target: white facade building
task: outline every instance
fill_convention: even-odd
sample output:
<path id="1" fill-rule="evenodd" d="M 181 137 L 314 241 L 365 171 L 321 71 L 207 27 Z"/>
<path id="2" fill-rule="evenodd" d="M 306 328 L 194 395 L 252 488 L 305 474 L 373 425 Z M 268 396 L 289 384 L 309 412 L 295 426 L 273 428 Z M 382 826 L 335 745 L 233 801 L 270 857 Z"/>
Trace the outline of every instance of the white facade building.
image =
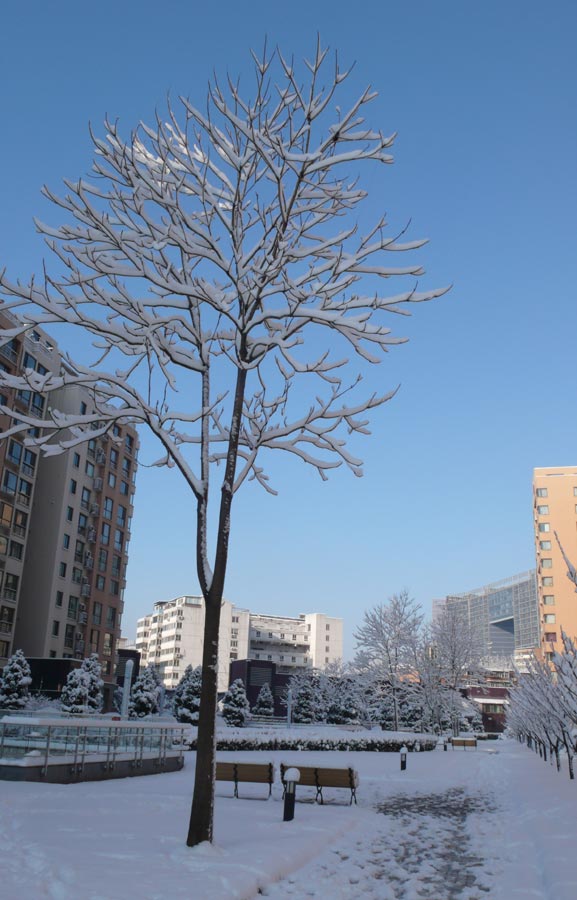
<path id="1" fill-rule="evenodd" d="M 331 663 L 341 660 L 343 652 L 343 620 L 318 613 L 287 617 L 252 614 L 248 610 L 235 607 L 223 599 L 219 645 L 218 689 L 223 692 L 229 685 L 229 662 L 238 659 L 251 659 L 273 661 L 280 672 L 288 672 L 297 668 L 323 669 Z M 136 648 L 141 654 L 141 666 L 155 664 L 167 688 L 171 689 L 176 686 L 188 665 L 201 666 L 205 614 L 203 597 L 187 595 L 155 604 L 153 612 L 137 622 Z"/>

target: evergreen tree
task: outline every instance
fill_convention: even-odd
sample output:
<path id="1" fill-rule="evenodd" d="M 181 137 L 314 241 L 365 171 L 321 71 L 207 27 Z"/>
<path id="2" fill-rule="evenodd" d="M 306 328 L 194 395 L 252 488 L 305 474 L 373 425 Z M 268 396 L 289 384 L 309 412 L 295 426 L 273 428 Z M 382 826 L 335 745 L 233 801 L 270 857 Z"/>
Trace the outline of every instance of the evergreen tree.
<path id="1" fill-rule="evenodd" d="M 0 709 L 21 709 L 25 707 L 29 696 L 29 687 L 31 683 L 31 670 L 22 650 L 17 650 L 10 659 L 4 668 L 0 676 Z"/>
<path id="2" fill-rule="evenodd" d="M 255 705 L 252 710 L 253 714 L 261 716 L 270 717 L 274 716 L 274 699 L 269 685 L 266 682 L 260 689 Z"/>
<path id="3" fill-rule="evenodd" d="M 356 701 L 356 687 L 352 678 L 348 677 L 343 677 L 336 679 L 330 679 L 330 690 L 328 697 L 326 716 L 327 723 L 340 725 L 349 724 L 359 721 L 359 713 Z"/>
<path id="4" fill-rule="evenodd" d="M 234 681 L 230 686 L 223 700 L 223 716 L 228 725 L 239 727 L 244 727 L 250 714 L 250 709 L 243 680 L 239 678 Z"/>
<path id="5" fill-rule="evenodd" d="M 202 667 L 193 668 L 190 664 L 186 669 L 180 681 L 175 690 L 172 703 L 174 716 L 176 717 L 177 721 L 197 725 L 199 716 L 202 678 Z"/>
<path id="6" fill-rule="evenodd" d="M 292 719 L 295 723 L 302 724 L 312 724 L 315 720 L 315 711 L 316 699 L 314 687 L 310 680 L 304 680 L 299 686 L 293 696 Z"/>
<path id="7" fill-rule="evenodd" d="M 85 659 L 80 667 L 70 671 L 60 697 L 61 707 L 63 711 L 76 714 L 87 714 L 100 712 L 103 704 L 103 682 L 101 678 L 101 668 L 97 654 L 92 654 L 89 658 Z"/>
<path id="8" fill-rule="evenodd" d="M 159 708 L 160 687 L 158 674 L 153 667 L 149 666 L 143 670 L 135 681 L 132 687 L 128 708 L 130 718 L 140 718 L 157 713 Z"/>

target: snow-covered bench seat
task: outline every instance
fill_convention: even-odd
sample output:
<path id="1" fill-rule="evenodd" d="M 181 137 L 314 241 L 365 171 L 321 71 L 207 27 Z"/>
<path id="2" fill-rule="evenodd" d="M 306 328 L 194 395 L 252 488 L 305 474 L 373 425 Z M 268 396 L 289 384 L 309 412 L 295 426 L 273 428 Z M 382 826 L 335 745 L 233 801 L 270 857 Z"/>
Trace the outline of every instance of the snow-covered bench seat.
<path id="1" fill-rule="evenodd" d="M 477 748 L 477 738 L 463 738 L 453 737 L 451 741 L 453 749 L 456 747 L 461 747 L 466 750 L 468 747 L 473 748 Z"/>
<path id="2" fill-rule="evenodd" d="M 269 785 L 269 792 L 268 796 L 270 797 L 274 780 L 274 765 L 271 763 L 246 763 L 224 762 L 218 761 L 216 764 L 216 781 L 230 781 L 234 782 L 234 797 L 238 798 L 238 787 L 239 783 L 257 783 Z"/>
<path id="3" fill-rule="evenodd" d="M 307 767 L 295 762 L 290 764 L 280 763 L 281 780 L 284 788 L 283 797 L 286 790 L 285 772 L 290 768 L 298 768 L 300 775 L 299 786 L 308 786 L 316 788 L 315 801 L 320 799 L 321 805 L 324 801 L 322 792 L 323 788 L 348 788 L 351 792 L 350 804 L 357 803 L 356 792 L 359 782 L 358 772 L 352 768 Z"/>

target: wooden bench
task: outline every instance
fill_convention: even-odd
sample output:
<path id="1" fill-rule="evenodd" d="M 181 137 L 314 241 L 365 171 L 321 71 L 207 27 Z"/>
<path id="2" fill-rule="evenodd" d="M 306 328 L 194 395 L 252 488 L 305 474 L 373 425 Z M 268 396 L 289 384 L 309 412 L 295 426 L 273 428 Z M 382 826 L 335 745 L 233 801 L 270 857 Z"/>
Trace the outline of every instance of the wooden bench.
<path id="1" fill-rule="evenodd" d="M 463 747 L 463 749 L 468 749 L 466 747 L 477 748 L 477 738 L 457 738 L 453 737 L 451 741 L 453 748 L 458 747 Z"/>
<path id="2" fill-rule="evenodd" d="M 224 762 L 216 762 L 216 781 L 234 781 L 234 797 L 238 798 L 238 787 L 239 783 L 253 783 L 268 784 L 270 798 L 274 779 L 274 765 L 271 763 L 246 763 Z"/>
<path id="3" fill-rule="evenodd" d="M 283 785 L 283 798 L 286 790 L 285 772 L 290 768 L 297 768 L 300 773 L 299 786 L 316 787 L 315 803 L 320 797 L 321 805 L 324 801 L 322 792 L 323 788 L 348 788 L 351 792 L 350 804 L 357 803 L 356 792 L 359 782 L 358 772 L 351 768 L 335 768 L 303 766 L 297 763 L 286 764 L 280 763 L 281 780 Z"/>

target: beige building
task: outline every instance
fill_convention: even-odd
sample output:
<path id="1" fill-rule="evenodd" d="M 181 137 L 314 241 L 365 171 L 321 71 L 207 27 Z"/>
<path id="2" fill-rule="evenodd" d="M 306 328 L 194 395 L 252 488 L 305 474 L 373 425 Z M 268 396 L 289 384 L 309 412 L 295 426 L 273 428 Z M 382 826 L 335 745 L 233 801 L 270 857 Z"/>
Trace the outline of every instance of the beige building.
<path id="1" fill-rule="evenodd" d="M 572 638 L 577 638 L 577 597 L 574 584 L 567 578 L 567 566 L 556 539 L 557 535 L 569 560 L 577 568 L 577 466 L 538 468 L 534 469 L 533 494 L 536 556 L 537 560 L 538 590 L 541 635 L 541 649 L 545 656 L 562 649 L 561 628 Z"/>
<path id="2" fill-rule="evenodd" d="M 288 617 L 254 614 L 245 609 L 238 608 L 225 600 L 222 605 L 219 651 L 218 689 L 223 692 L 229 685 L 229 662 L 239 659 L 265 660 L 276 664 L 278 672 L 290 673 L 293 669 L 322 668 L 341 659 L 343 654 L 343 620 L 317 613 Z M 202 662 L 204 619 L 204 602 L 202 597 L 188 595 L 155 604 L 152 614 L 137 620 L 136 648 L 141 654 L 142 665 L 155 664 L 167 688 L 174 688 L 188 665 L 199 666 Z"/>
<path id="3" fill-rule="evenodd" d="M 30 532 L 32 508 L 41 459 L 38 450 L 25 447 L 19 435 L 0 442 L 0 668 L 18 647 L 14 640 L 16 624 L 20 614 L 20 601 L 26 551 Z M 13 375 L 21 375 L 28 368 L 41 375 L 50 372 L 57 372 L 60 366 L 60 357 L 56 347 L 41 330 L 33 330 L 26 336 L 15 338 L 0 348 L 0 370 Z M 17 391 L 11 388 L 1 388 L 0 404 L 24 413 L 30 412 L 34 415 L 44 415 L 45 399 L 34 391 Z M 0 320 L 4 328 L 18 323 L 16 319 L 4 311 L 0 311 Z M 7 429 L 10 420 L 9 416 L 0 413 L 0 430 Z"/>
<path id="4" fill-rule="evenodd" d="M 27 545 L 15 634 L 15 643 L 28 657 L 83 658 L 95 652 L 99 655 L 105 680 L 113 675 L 116 646 L 120 633 L 137 464 L 138 442 L 135 429 L 117 422 L 109 433 L 72 448 L 68 453 L 40 459 L 35 493 L 31 511 L 32 526 Z M 51 395 L 54 407 L 68 414 L 91 413 L 91 400 L 86 390 L 77 386 L 69 386 Z"/>

